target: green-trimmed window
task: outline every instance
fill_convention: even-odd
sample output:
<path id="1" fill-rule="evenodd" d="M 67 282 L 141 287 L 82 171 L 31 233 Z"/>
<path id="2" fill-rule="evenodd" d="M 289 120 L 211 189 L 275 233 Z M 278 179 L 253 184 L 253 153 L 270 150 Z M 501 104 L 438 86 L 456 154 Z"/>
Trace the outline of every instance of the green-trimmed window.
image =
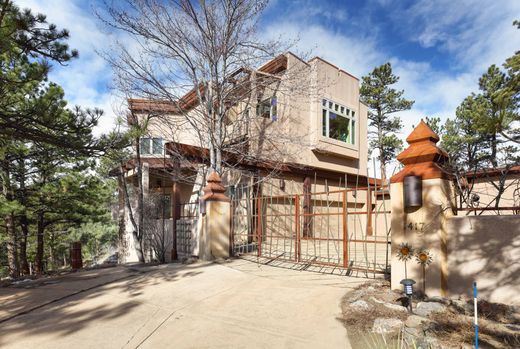
<path id="1" fill-rule="evenodd" d="M 329 100 L 323 99 L 322 102 L 322 136 L 333 139 L 353 145 L 355 144 L 355 128 L 356 124 L 355 119 L 355 112 L 347 107 Z"/>

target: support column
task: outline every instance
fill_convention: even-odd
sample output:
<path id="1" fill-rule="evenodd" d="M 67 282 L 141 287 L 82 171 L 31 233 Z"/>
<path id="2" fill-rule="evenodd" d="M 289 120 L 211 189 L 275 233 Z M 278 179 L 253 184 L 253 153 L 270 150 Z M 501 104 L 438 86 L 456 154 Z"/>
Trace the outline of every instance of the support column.
<path id="1" fill-rule="evenodd" d="M 401 280 L 405 278 L 405 262 L 399 259 L 398 255 L 400 246 L 405 243 L 409 244 L 414 251 L 428 250 L 433 259 L 432 263 L 425 267 L 425 291 L 428 296 L 448 296 L 448 291 L 447 218 L 453 215 L 454 205 L 451 182 L 447 174 L 441 167 L 449 157 L 444 151 L 436 146 L 440 138 L 421 120 L 420 124 L 416 127 L 406 140 L 409 144 L 408 148 L 396 157 L 405 166 L 402 170 L 391 178 L 391 203 L 392 211 L 391 218 L 392 240 L 391 281 L 392 289 L 402 290 Z M 422 198 L 422 204 L 416 204 L 412 207 L 405 207 L 405 195 L 404 181 L 407 176 L 416 176 L 420 178 L 418 184 L 422 184 L 422 189 L 411 190 L 408 194 L 419 194 L 418 198 Z M 422 289 L 423 281 L 423 268 L 418 263 L 414 254 L 406 263 L 406 277 L 417 282 L 416 289 Z"/>
<path id="2" fill-rule="evenodd" d="M 204 194 L 202 203 L 206 206 L 205 210 L 206 214 L 203 218 L 203 230 L 200 243 L 200 248 L 199 257 L 203 260 L 212 260 L 218 258 L 229 258 L 230 254 L 231 212 L 230 200 L 225 194 L 225 189 L 221 182 L 221 178 L 217 173 L 213 172 L 209 176 L 207 180 L 208 184 L 203 188 Z"/>

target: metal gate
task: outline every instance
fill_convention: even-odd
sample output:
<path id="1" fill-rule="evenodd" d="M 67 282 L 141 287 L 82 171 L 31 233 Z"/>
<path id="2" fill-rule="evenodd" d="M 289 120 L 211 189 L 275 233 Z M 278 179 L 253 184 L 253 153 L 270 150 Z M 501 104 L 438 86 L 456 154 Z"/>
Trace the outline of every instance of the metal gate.
<path id="1" fill-rule="evenodd" d="M 388 193 L 381 188 L 367 186 L 362 188 L 347 188 L 335 190 L 301 194 L 263 195 L 253 187 L 247 187 L 237 190 L 233 196 L 232 205 L 232 250 L 234 255 L 256 259 L 259 263 L 279 265 L 299 269 L 369 277 L 388 272 L 389 260 L 389 213 L 385 197 Z"/>

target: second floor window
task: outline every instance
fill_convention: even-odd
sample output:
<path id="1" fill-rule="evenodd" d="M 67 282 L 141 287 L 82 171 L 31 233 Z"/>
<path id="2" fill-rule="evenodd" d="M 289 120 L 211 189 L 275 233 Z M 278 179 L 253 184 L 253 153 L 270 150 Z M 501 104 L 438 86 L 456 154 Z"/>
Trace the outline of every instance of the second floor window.
<path id="1" fill-rule="evenodd" d="M 322 102 L 322 136 L 350 144 L 355 144 L 355 134 L 356 120 L 355 111 L 329 100 L 323 99 Z"/>
<path id="2" fill-rule="evenodd" d="M 269 118 L 273 121 L 277 121 L 277 98 L 275 97 L 271 97 L 264 100 L 258 102 L 256 112 L 257 116 L 269 119 Z"/>
<path id="3" fill-rule="evenodd" d="M 155 138 L 145 137 L 140 139 L 140 151 L 141 155 L 152 155 L 150 154 L 158 155 L 162 155 L 163 153 L 163 139 L 161 138 Z"/>

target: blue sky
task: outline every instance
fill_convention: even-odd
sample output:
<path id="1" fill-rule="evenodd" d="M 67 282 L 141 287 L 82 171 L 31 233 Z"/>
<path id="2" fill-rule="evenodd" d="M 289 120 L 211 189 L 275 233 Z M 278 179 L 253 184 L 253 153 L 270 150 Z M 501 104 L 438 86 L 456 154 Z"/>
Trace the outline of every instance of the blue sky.
<path id="1" fill-rule="evenodd" d="M 400 136 L 404 139 L 421 118 L 427 116 L 452 117 L 458 104 L 470 93 L 477 90 L 478 77 L 492 64 L 500 64 L 520 48 L 520 31 L 511 26 L 514 19 L 520 19 L 520 0 L 404 0 L 399 1 L 377 0 L 313 1 L 309 0 L 293 1 L 274 0 L 270 3 L 261 20 L 261 35 L 267 38 L 278 37 L 289 39 L 298 38 L 296 51 L 311 52 L 310 56 L 321 56 L 358 77 L 366 74 L 376 66 L 390 61 L 394 68 L 394 72 L 401 77 L 397 87 L 405 90 L 405 96 L 416 101 L 412 110 L 400 113 L 405 126 Z M 92 10 L 101 3 L 91 0 L 14 0 L 21 7 L 27 7 L 47 15 L 49 21 L 71 32 L 70 46 L 79 50 L 80 58 L 65 67 L 55 66 L 49 78 L 62 85 L 71 104 L 103 108 L 106 113 L 95 133 L 105 132 L 114 124 L 115 112 L 120 104 L 108 88 L 111 78 L 111 72 L 105 61 L 96 54 L 96 49 L 107 49 L 112 39 L 102 29 Z"/>

